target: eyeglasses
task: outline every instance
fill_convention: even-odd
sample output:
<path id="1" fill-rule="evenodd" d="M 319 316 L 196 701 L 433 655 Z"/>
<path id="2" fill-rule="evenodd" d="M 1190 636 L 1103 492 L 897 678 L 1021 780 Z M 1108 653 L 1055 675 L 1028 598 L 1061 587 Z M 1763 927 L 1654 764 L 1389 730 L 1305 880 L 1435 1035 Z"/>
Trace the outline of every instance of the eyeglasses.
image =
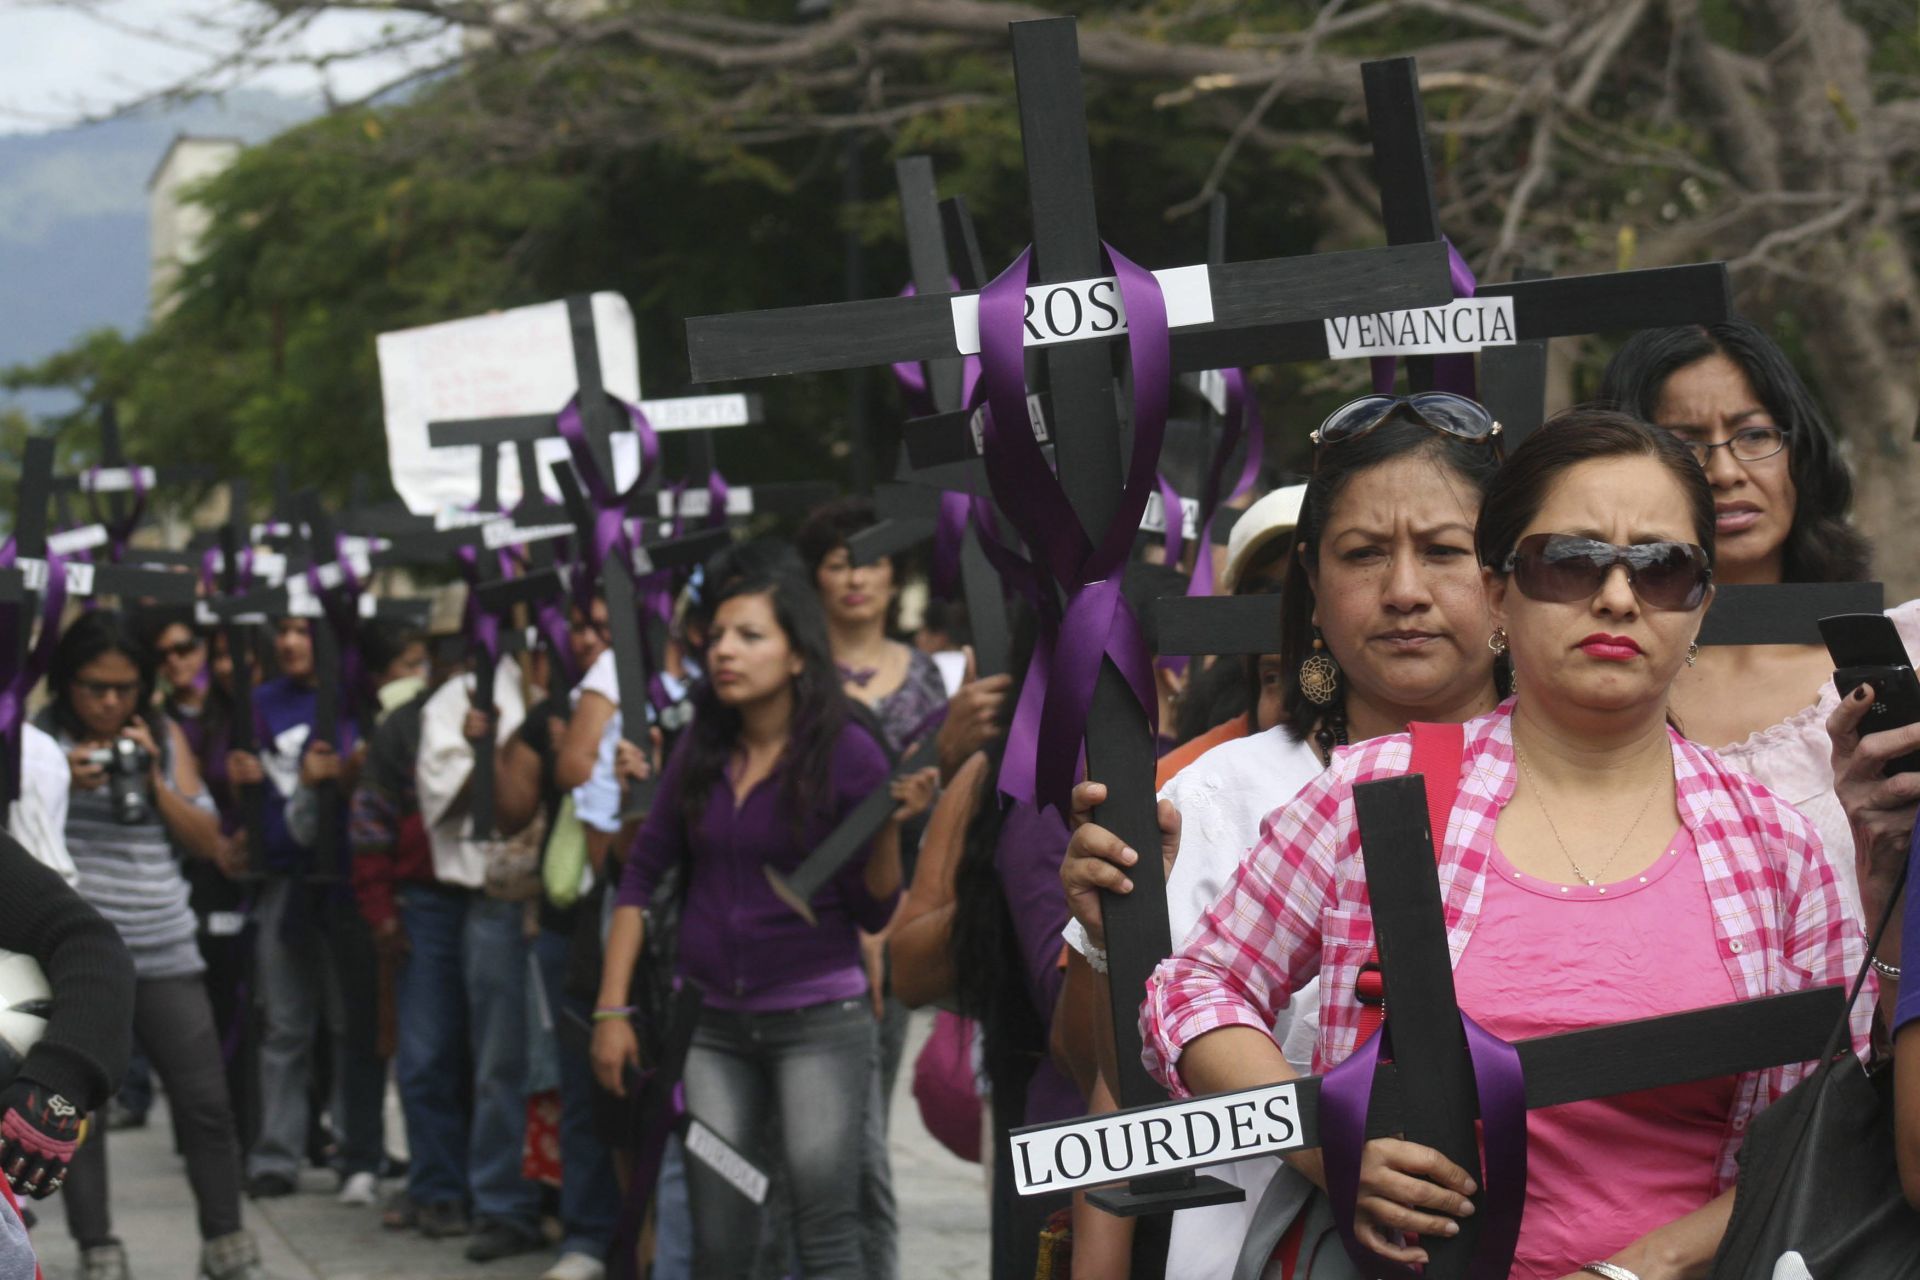
<path id="1" fill-rule="evenodd" d="M 202 647 L 202 642 L 197 637 L 170 645 L 158 646 L 157 651 L 163 658 L 172 659 L 178 659 L 185 658 L 199 652 Z"/>
<path id="2" fill-rule="evenodd" d="M 1788 435 L 1786 429 L 1776 426 L 1754 426 L 1738 430 L 1727 440 L 1716 443 L 1710 443 L 1685 437 L 1679 437 L 1703 469 L 1708 466 L 1714 449 L 1727 449 L 1731 456 L 1740 462 L 1757 462 L 1776 456 L 1786 447 Z"/>
<path id="3" fill-rule="evenodd" d="M 1669 541 L 1623 546 L 1567 534 L 1549 533 L 1524 537 L 1502 567 L 1527 598 L 1546 603 L 1568 603 L 1592 597 L 1603 587 L 1615 566 L 1626 566 L 1629 583 L 1637 598 L 1650 608 L 1669 611 L 1690 611 L 1700 606 L 1713 577 L 1706 551 L 1696 544 Z"/>
<path id="4" fill-rule="evenodd" d="M 1356 439 L 1378 428 L 1398 414 L 1417 424 L 1468 442 L 1487 442 L 1498 450 L 1501 427 L 1484 406 L 1466 397 L 1448 392 L 1425 392 L 1403 397 L 1377 394 L 1361 397 L 1335 410 L 1309 438 L 1315 446 L 1322 447 Z"/>
<path id="5" fill-rule="evenodd" d="M 75 680 L 72 685 L 75 690 L 95 699 L 103 700 L 109 697 L 131 700 L 138 696 L 140 685 L 138 681 L 116 682 L 85 680 Z"/>

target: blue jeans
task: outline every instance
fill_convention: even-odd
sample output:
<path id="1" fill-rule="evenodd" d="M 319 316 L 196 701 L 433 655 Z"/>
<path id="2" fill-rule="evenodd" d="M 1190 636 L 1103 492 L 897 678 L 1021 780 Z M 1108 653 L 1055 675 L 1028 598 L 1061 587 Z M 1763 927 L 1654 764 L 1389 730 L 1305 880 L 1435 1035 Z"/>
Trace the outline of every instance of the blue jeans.
<path id="1" fill-rule="evenodd" d="M 561 1098 L 560 1143 L 562 1178 L 559 1215 L 564 1229 L 561 1253 L 580 1252 L 604 1260 L 611 1241 L 619 1209 L 618 1189 L 610 1152 L 593 1121 L 593 1091 L 596 1087 L 590 1059 L 571 1038 L 557 1034 Z M 535 953 L 538 958 L 548 1002 L 556 1022 L 569 1010 L 590 1021 L 592 1004 L 565 991 L 570 939 L 559 933 L 543 930 L 534 941 Z"/>
<path id="2" fill-rule="evenodd" d="M 476 1219 L 509 1222 L 538 1233 L 539 1187 L 521 1176 L 526 1121 L 528 1062 L 527 986 L 531 951 L 524 934 L 525 904 L 501 902 L 475 894 L 468 903 L 463 939 L 463 961 L 473 1064 L 473 1121 L 468 1153 L 468 1181 Z"/>
<path id="3" fill-rule="evenodd" d="M 412 1157 L 408 1193 L 418 1204 L 471 1201 L 475 1218 L 512 1222 L 530 1231 L 537 1229 L 538 1188 L 520 1177 L 525 1134 L 527 1057 L 525 1012 L 528 948 L 522 933 L 523 907 L 455 888 L 415 884 L 402 887 L 396 896 L 410 948 L 398 979 L 398 1074 Z"/>
<path id="4" fill-rule="evenodd" d="M 664 1152 L 654 1196 L 654 1249 L 649 1280 L 693 1280 L 694 1242 L 685 1153 L 679 1137 L 669 1138 Z"/>
<path id="5" fill-rule="evenodd" d="M 323 1016 L 331 1034 L 334 1069 L 332 1110 L 344 1174 L 376 1171 L 383 1154 L 382 1100 L 386 1068 L 376 1051 L 377 969 L 369 934 L 350 903 L 329 900 L 318 903 L 296 899 L 313 891 L 302 881 L 281 877 L 268 880 L 260 892 L 257 971 L 264 1029 L 259 1052 L 260 1128 L 247 1159 L 248 1173 L 297 1177 L 307 1146 L 312 1049 Z"/>
<path id="6" fill-rule="evenodd" d="M 708 1010 L 701 1015 L 684 1071 L 688 1111 L 740 1151 L 780 1161 L 790 1191 L 795 1252 L 806 1280 L 858 1280 L 865 1275 L 861 1221 L 861 1174 L 876 1053 L 875 1023 L 863 997 L 774 1013 L 742 1014 Z M 696 1272 L 703 1280 L 729 1280 L 751 1276 L 761 1231 L 762 1211 L 698 1161 L 686 1164 L 695 1232 Z M 760 1141 L 772 1125 L 779 1151 L 767 1154 Z"/>
<path id="7" fill-rule="evenodd" d="M 467 1160 L 471 1073 L 462 940 L 469 896 L 466 891 L 412 883 L 399 888 L 396 897 L 400 921 L 409 947 L 396 975 L 396 1077 L 407 1130 L 410 1159 L 407 1194 L 418 1204 L 464 1204 L 468 1196 Z"/>

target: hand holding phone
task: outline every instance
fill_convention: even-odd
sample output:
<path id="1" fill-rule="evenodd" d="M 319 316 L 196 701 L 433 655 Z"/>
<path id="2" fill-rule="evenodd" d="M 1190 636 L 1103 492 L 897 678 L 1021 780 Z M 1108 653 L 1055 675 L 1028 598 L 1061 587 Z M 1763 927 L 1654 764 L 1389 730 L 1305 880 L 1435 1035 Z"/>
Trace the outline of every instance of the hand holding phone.
<path id="1" fill-rule="evenodd" d="M 1920 684 L 1895 624 L 1882 614 L 1848 614 L 1819 619 L 1819 628 L 1836 665 L 1834 680 L 1838 692 L 1843 701 L 1864 683 L 1872 688 L 1875 700 L 1859 725 L 1862 736 L 1904 727 L 1920 721 Z M 1920 771 L 1920 751 L 1890 761 L 1885 774 Z"/>

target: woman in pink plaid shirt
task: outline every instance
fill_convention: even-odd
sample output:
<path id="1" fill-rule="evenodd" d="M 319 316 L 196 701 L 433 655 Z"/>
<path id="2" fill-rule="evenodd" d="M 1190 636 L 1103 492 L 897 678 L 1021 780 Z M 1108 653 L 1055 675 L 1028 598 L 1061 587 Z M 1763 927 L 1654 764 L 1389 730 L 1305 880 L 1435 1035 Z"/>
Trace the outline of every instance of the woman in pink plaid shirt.
<path id="1" fill-rule="evenodd" d="M 1467 724 L 1460 786 L 1438 861 L 1460 1005 L 1497 1036 L 1514 1040 L 1843 981 L 1863 956 L 1815 832 L 1799 814 L 1668 726 L 1668 689 L 1690 657 L 1711 592 L 1714 503 L 1697 465 L 1671 437 L 1617 414 L 1586 410 L 1561 415 L 1513 455 L 1486 498 L 1476 536 L 1496 625 L 1488 644 L 1511 655 L 1517 696 Z M 1327 772 L 1273 814 L 1224 897 L 1150 983 L 1142 1015 L 1148 1067 L 1178 1094 L 1245 1088 L 1294 1076 L 1268 1032 L 1274 1010 L 1316 974 L 1323 990 L 1316 1070 L 1353 1052 L 1360 1022 L 1353 981 L 1374 943 L 1351 795 L 1355 783 L 1407 771 L 1410 739 L 1401 733 L 1338 752 Z M 1804 1073 L 1788 1068 L 1530 1112 L 1528 1204 L 1513 1275 L 1543 1279 L 1590 1274 L 1638 1280 L 1703 1275 L 1725 1226 L 1738 1147 L 1751 1118 Z M 1403 1264 L 1425 1261 L 1418 1236 L 1452 1234 L 1474 1188 L 1468 1174 L 1428 1148 L 1385 1138 L 1365 1146 L 1356 1224 L 1362 1243 Z M 1096 947 L 1102 943 L 1095 888 L 1119 885 L 1121 867 L 1092 861 L 1069 899 Z M 1323 1182 L 1317 1150 L 1291 1157 L 1302 1174 Z"/>

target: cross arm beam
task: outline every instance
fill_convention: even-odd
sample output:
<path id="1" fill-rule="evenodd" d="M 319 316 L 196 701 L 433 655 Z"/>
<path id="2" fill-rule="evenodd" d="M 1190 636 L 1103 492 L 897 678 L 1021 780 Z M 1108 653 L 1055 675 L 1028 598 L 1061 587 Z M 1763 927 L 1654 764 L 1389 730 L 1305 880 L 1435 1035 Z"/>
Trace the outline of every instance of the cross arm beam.
<path id="1" fill-rule="evenodd" d="M 1326 355 L 1319 320 L 1360 311 L 1402 310 L 1442 304 L 1451 298 L 1444 247 L 1436 243 L 1227 264 L 1208 270 L 1214 321 L 1171 331 L 1173 359 L 1177 369 L 1204 369 L 1290 358 L 1271 349 L 1288 325 L 1309 325 L 1304 341 Z M 965 293 L 862 300 L 688 319 L 687 330 L 690 365 L 697 381 L 721 381 L 960 357 L 951 302 Z"/>

